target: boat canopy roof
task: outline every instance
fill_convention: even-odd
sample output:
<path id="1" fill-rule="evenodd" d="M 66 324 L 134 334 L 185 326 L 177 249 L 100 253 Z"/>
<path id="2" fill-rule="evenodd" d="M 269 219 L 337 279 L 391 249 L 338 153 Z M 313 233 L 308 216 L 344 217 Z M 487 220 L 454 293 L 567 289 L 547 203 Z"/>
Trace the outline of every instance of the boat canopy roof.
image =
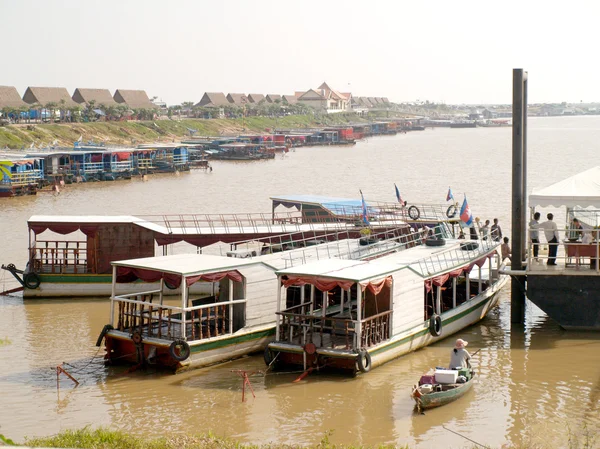
<path id="1" fill-rule="evenodd" d="M 375 278 L 385 277 L 402 267 L 395 264 L 376 261 L 365 261 L 333 259 L 321 260 L 299 266 L 278 271 L 277 275 L 285 275 L 289 277 L 307 277 L 326 278 L 359 282 Z"/>
<path id="2" fill-rule="evenodd" d="M 263 264 L 257 260 L 200 254 L 179 254 L 177 255 L 160 256 L 111 262 L 113 266 L 130 268 L 176 274 L 185 277 L 195 276 L 207 273 L 230 271 L 245 266 L 255 264 Z"/>
<path id="3" fill-rule="evenodd" d="M 529 206 L 534 207 L 538 206 L 543 207 L 558 207 L 562 206 L 571 207 L 579 206 L 584 207 L 593 207 L 600 208 L 600 166 L 596 166 L 576 175 L 570 177 L 544 188 L 536 190 L 529 196 Z"/>
<path id="4" fill-rule="evenodd" d="M 362 203 L 361 199 L 353 199 L 315 195 L 284 195 L 280 196 L 274 196 L 270 198 L 272 200 L 274 208 L 280 205 L 290 208 L 291 207 L 295 207 L 300 210 L 303 205 L 319 206 L 329 210 L 334 213 L 341 213 L 345 210 L 358 208 L 362 208 Z"/>

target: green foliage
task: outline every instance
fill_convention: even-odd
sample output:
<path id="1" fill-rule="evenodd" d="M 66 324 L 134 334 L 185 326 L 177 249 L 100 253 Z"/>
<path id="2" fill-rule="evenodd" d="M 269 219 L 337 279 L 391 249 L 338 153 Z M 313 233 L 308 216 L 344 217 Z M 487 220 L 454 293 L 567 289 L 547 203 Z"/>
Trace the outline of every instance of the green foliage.
<path id="1" fill-rule="evenodd" d="M 1 434 L 0 435 L 0 445 L 5 444 L 3 445 L 14 446 L 16 445 L 13 440 L 10 439 Z"/>
<path id="2" fill-rule="evenodd" d="M 92 430 L 88 427 L 78 430 L 68 430 L 51 437 L 31 439 L 26 440 L 25 444 L 33 446 L 87 449 L 178 449 L 182 448 L 197 449 L 303 449 L 310 447 L 303 445 L 289 445 L 272 443 L 264 445 L 245 444 L 232 440 L 215 436 L 212 432 L 197 436 L 182 436 L 178 435 L 153 439 L 140 438 L 120 431 L 114 431 L 103 428 Z M 317 449 L 346 449 L 367 448 L 367 446 L 359 446 L 332 444 L 329 439 L 333 431 L 328 431 L 319 444 L 313 447 Z M 382 449 L 397 447 L 380 445 L 375 447 Z"/>

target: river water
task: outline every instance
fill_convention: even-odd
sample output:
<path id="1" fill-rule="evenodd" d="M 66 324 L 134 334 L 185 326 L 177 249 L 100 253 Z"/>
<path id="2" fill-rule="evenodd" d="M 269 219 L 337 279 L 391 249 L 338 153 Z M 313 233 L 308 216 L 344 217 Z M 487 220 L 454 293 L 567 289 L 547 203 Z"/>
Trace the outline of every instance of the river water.
<path id="1" fill-rule="evenodd" d="M 529 302 L 525 326 L 510 326 L 510 287 L 501 292 L 501 304 L 480 323 L 463 331 L 459 337 L 470 341 L 469 350 L 482 349 L 473 359 L 481 377 L 468 395 L 451 405 L 416 416 L 409 393 L 419 376 L 433 366 L 446 364 L 454 339 L 450 338 L 355 378 L 332 375 L 310 375 L 300 383 L 292 383 L 298 374 L 255 375 L 251 378 L 256 397 L 241 403 L 241 380 L 232 370 L 264 370 L 262 355 L 176 376 L 148 371 L 127 373 L 118 368 L 104 368 L 95 341 L 110 313 L 107 299 L 81 300 L 24 301 L 20 296 L 0 296 L 0 433 L 15 439 L 54 434 L 64 429 L 103 425 L 145 435 L 212 432 L 248 442 L 317 443 L 329 432 L 331 442 L 370 444 L 383 443 L 409 444 L 417 448 L 473 447 L 467 439 L 492 446 L 572 447 L 570 441 L 600 432 L 600 333 L 565 332 Z M 270 212 L 269 196 L 285 194 L 314 194 L 356 198 L 361 188 L 367 199 L 394 201 L 394 182 L 409 203 L 444 203 L 449 185 L 460 202 L 465 192 L 474 215 L 486 219 L 499 218 L 505 235 L 509 236 L 511 191 L 511 128 L 481 128 L 473 129 L 438 129 L 369 139 L 351 147 L 305 147 L 270 161 L 247 163 L 213 162 L 214 171 L 150 176 L 148 181 L 134 180 L 67 186 L 59 196 L 49 194 L 0 200 L 1 263 L 24 267 L 28 240 L 26 221 L 33 214 L 146 214 Z M 547 185 L 598 164 L 600 117 L 529 118 L 529 189 Z M 57 389 L 56 366 L 62 363 L 81 383 L 76 389 L 64 375 Z M 11 285 L 10 274 L 0 272 L 0 292 Z"/>

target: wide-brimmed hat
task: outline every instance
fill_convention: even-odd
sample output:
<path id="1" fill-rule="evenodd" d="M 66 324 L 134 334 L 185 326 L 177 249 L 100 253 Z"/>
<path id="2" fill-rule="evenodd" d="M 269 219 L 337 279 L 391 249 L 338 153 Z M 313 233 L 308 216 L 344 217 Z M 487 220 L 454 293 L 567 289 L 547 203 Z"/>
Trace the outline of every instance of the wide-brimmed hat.
<path id="1" fill-rule="evenodd" d="M 468 344 L 468 342 L 461 339 L 457 339 L 455 344 L 455 348 L 460 349 L 461 349 L 467 346 Z"/>

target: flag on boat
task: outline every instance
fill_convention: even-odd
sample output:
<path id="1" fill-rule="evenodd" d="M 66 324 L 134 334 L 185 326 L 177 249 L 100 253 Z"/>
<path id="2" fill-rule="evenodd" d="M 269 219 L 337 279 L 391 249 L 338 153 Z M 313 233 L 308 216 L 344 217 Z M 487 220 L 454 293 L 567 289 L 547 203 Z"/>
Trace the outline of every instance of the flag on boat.
<path id="1" fill-rule="evenodd" d="M 447 196 L 446 201 L 450 201 L 450 200 L 454 201 L 454 197 L 452 193 L 450 186 L 447 194 Z"/>
<path id="2" fill-rule="evenodd" d="M 466 195 L 465 195 L 463 203 L 461 207 L 460 213 L 460 217 L 461 221 L 465 223 L 468 227 L 469 226 L 473 223 L 473 218 L 470 207 L 469 206 L 467 200 Z"/>
<path id="3" fill-rule="evenodd" d="M 82 140 L 83 136 L 81 134 L 80 136 L 77 140 L 77 142 L 82 142 Z"/>
<path id="4" fill-rule="evenodd" d="M 404 203 L 404 202 L 402 198 L 399 190 L 395 183 L 394 185 L 395 187 L 395 193 L 398 201 L 402 206 Z"/>
<path id="5" fill-rule="evenodd" d="M 361 216 L 363 223 L 367 224 L 365 225 L 370 225 L 370 223 L 368 220 L 367 207 L 362 191 L 363 190 L 359 190 L 361 195 L 362 207 L 362 216 Z"/>

